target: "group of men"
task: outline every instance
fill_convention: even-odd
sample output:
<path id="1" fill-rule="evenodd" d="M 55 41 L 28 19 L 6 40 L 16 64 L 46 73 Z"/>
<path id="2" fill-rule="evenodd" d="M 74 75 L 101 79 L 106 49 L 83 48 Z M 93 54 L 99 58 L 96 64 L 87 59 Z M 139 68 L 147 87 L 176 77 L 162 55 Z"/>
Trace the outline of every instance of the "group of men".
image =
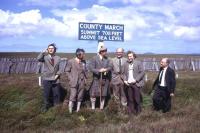
<path id="1" fill-rule="evenodd" d="M 85 94 L 85 90 L 88 77 L 88 72 L 91 72 L 93 77 L 89 90 L 91 105 L 91 109 L 95 111 L 97 98 L 100 102 L 99 104 L 101 110 L 104 109 L 106 98 L 110 92 L 110 88 L 112 88 L 113 94 L 115 100 L 119 101 L 122 106 L 127 107 L 129 114 L 139 114 L 141 111 L 141 107 L 142 97 L 141 90 L 145 83 L 144 79 L 145 73 L 143 67 L 142 62 L 138 60 L 136 54 L 132 51 L 127 51 L 127 58 L 124 57 L 124 49 L 119 47 L 116 51 L 116 57 L 110 60 L 107 56 L 107 47 L 101 46 L 96 56 L 89 60 L 89 64 L 86 65 L 85 57 L 85 53 L 84 49 L 78 48 L 75 53 L 75 58 L 70 59 L 67 64 L 64 70 L 68 78 L 69 86 L 69 102 L 68 104 L 69 112 L 72 113 L 76 103 L 76 111 L 79 111 Z M 43 92 L 44 96 L 45 110 L 47 110 L 51 107 L 60 103 L 60 88 L 59 90 L 60 82 L 60 77 L 61 73 L 60 64 L 61 58 L 55 54 L 57 49 L 55 44 L 49 44 L 47 49 L 39 54 L 38 61 L 44 64 L 42 75 Z M 174 96 L 174 91 L 176 82 L 174 70 L 169 67 L 169 59 L 164 57 L 161 61 L 161 68 L 157 78 L 154 83 L 155 92 L 153 98 L 153 106 L 155 110 L 161 110 L 165 113 L 171 109 L 171 97 Z"/>

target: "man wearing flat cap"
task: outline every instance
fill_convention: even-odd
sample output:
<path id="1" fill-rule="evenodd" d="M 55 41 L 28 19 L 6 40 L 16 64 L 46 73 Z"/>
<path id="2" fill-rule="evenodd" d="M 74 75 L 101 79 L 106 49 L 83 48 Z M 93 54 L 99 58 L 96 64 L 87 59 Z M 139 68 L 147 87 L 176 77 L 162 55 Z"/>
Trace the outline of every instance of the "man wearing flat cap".
<path id="1" fill-rule="evenodd" d="M 92 108 L 94 110 L 95 108 L 96 98 L 100 98 L 100 108 L 102 111 L 103 107 L 104 109 L 105 99 L 108 94 L 108 91 L 110 79 L 111 74 L 110 73 L 111 68 L 110 65 L 110 61 L 108 60 L 107 53 L 107 49 L 106 47 L 102 45 L 99 49 L 98 52 L 99 53 L 90 60 L 89 68 L 90 70 L 93 74 L 93 79 L 90 88 L 90 96 Z"/>

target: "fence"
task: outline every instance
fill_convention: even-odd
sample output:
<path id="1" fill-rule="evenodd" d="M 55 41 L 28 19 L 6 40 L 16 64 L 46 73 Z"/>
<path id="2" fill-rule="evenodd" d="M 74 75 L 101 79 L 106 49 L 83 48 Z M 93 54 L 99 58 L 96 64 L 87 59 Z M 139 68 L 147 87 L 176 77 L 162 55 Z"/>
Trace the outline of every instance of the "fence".
<path id="1" fill-rule="evenodd" d="M 7 73 L 9 74 L 14 73 L 18 74 L 29 73 L 38 73 L 42 72 L 42 63 L 39 63 L 36 58 L 0 58 L 0 73 Z M 187 70 L 194 71 L 199 71 L 200 69 L 200 58 L 186 58 L 188 59 L 182 58 L 170 58 L 170 67 L 177 71 Z M 145 71 L 159 71 L 159 62 L 161 61 L 156 58 L 145 58 L 143 59 L 142 60 L 143 66 Z M 66 58 L 62 58 L 61 63 L 61 71 L 64 72 L 64 69 L 67 64 L 67 60 Z M 87 64 L 89 63 L 87 60 Z"/>

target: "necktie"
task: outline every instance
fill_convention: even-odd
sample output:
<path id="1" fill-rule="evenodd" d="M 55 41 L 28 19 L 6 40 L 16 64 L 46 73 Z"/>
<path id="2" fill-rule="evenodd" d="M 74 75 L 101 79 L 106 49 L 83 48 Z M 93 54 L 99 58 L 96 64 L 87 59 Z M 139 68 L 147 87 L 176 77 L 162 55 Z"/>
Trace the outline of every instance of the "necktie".
<path id="1" fill-rule="evenodd" d="M 162 79 L 163 73 L 164 70 L 161 70 L 159 77 L 159 82 L 160 84 Z"/>
<path id="2" fill-rule="evenodd" d="M 54 58 L 52 56 L 51 61 L 51 63 L 54 67 Z"/>
<path id="3" fill-rule="evenodd" d="M 119 72 L 121 75 L 121 59 L 119 57 Z"/>

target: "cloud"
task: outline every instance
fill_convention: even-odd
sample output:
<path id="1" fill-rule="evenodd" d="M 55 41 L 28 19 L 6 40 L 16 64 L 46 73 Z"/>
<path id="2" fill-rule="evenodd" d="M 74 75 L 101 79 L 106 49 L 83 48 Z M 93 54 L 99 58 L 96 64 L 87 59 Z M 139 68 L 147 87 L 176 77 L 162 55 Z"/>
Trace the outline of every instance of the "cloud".
<path id="1" fill-rule="evenodd" d="M 27 11 L 17 14 L 19 13 L 15 14 L 10 14 L 10 19 L 9 17 L 10 21 L 11 19 L 10 24 L 15 25 L 26 24 L 30 24 L 37 25 L 41 19 L 42 17 L 39 10 L 29 10 L 31 11 Z"/>
<path id="2" fill-rule="evenodd" d="M 175 27 L 175 28 L 173 32 L 176 37 L 185 39 L 190 40 L 194 40 L 192 41 L 196 40 L 199 40 L 200 38 L 200 26 L 198 27 L 190 27 L 182 26 L 179 26 Z"/>
<path id="3" fill-rule="evenodd" d="M 38 23 L 41 19 L 42 17 L 39 10 L 33 10 L 27 11 L 20 13 L 12 13 L 8 11 L 4 11 L 0 9 L 0 14 L 1 18 L 0 23 L 1 25 L 4 24 L 6 25 L 7 23 L 10 24 L 15 25 L 19 25 L 23 23 L 24 24 L 34 24 L 34 25 Z"/>
<path id="4" fill-rule="evenodd" d="M 195 41 L 199 41 L 200 39 L 200 34 L 199 30 L 200 26 L 200 18 L 199 14 L 200 10 L 199 5 L 200 7 L 200 1 L 196 0 L 190 0 L 192 1 L 184 0 L 167 0 L 154 2 L 154 4 L 150 1 L 148 1 L 151 3 L 145 2 L 141 5 L 138 7 L 136 7 L 136 11 L 142 13 L 144 16 L 145 20 L 151 24 L 151 28 L 149 32 L 143 34 L 149 35 L 151 37 L 172 37 L 171 39 L 175 38 L 180 40 Z"/>
<path id="5" fill-rule="evenodd" d="M 8 20 L 9 16 L 8 12 L 4 12 L 3 10 L 0 10 L 0 18 L 1 16 L 0 22 L 1 26 L 2 24 L 6 24 L 7 20 Z"/>
<path id="6" fill-rule="evenodd" d="M 59 21 L 54 18 L 42 18 L 42 16 L 40 12 L 40 10 L 31 10 L 19 13 L 15 13 L 7 11 L 4 11 L 0 9 L 0 18 L 4 18 L 0 20 L 0 35 L 1 37 L 10 36 L 16 37 L 19 36 L 32 36 L 35 34 L 47 35 L 62 36 L 66 37 L 68 32 L 68 27 L 63 23 Z"/>
<path id="7" fill-rule="evenodd" d="M 90 8 L 80 10 L 76 9 L 70 10 L 62 10 L 56 9 L 58 10 L 52 10 L 52 12 L 55 16 L 60 17 L 61 17 L 64 23 L 70 28 L 71 34 L 71 35 L 76 36 L 78 35 L 78 22 L 86 22 L 101 23 L 105 23 L 124 24 L 125 26 L 125 40 L 131 40 L 132 37 L 135 31 L 141 29 L 145 29 L 150 27 L 149 25 L 141 15 L 136 12 L 130 7 L 122 8 L 114 9 L 116 8 L 108 8 L 104 6 L 94 5 Z"/>
<path id="8" fill-rule="evenodd" d="M 63 23 L 53 18 L 44 18 L 41 22 L 39 26 L 39 27 L 44 30 L 40 31 L 41 34 L 51 34 L 55 36 L 69 37 L 70 35 L 69 36 L 70 30 L 69 32 L 69 27 Z"/>
<path id="9" fill-rule="evenodd" d="M 141 4 L 146 0 L 98 0 L 98 3 L 102 5 L 109 3 L 113 3 L 116 2 L 124 4 Z"/>
<path id="10" fill-rule="evenodd" d="M 58 0 L 60 1 L 56 0 L 25 0 L 24 2 L 20 3 L 20 5 L 35 6 L 50 7 L 77 7 L 79 3 L 79 0 Z"/>
<path id="11" fill-rule="evenodd" d="M 8 11 L 4 11 L 0 9 L 0 18 L 4 18 L 0 20 L 0 36 L 9 36 L 24 35 L 29 34 L 33 31 L 36 31 L 37 29 L 37 27 L 42 18 L 42 17 L 39 10 L 33 10 L 27 11 L 20 13 L 13 13 Z"/>

